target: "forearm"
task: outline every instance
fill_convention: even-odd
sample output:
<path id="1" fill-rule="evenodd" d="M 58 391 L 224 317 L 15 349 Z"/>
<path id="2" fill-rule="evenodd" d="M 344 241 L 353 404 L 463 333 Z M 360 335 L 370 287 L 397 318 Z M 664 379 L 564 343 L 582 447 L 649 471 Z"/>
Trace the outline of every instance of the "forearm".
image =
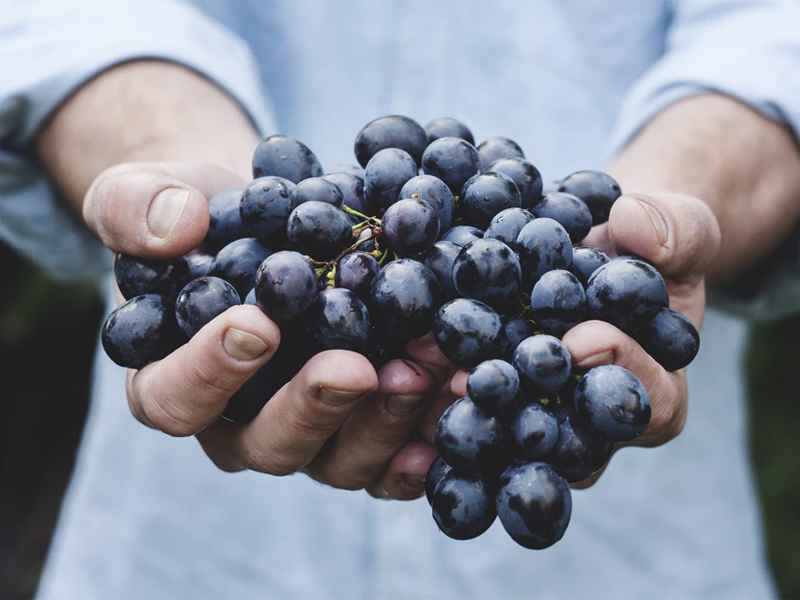
<path id="1" fill-rule="evenodd" d="M 610 168 L 610 173 L 619 180 L 625 192 L 649 192 L 667 190 L 696 196 L 708 204 L 719 222 L 722 233 L 722 247 L 708 274 L 716 279 L 731 275 L 748 266 L 775 247 L 794 225 L 800 215 L 800 154 L 796 142 L 788 130 L 733 99 L 717 94 L 709 94 L 690 98 L 669 107 L 651 121 L 625 148 Z"/>
<path id="2" fill-rule="evenodd" d="M 229 169 L 247 180 L 251 177 L 250 160 L 258 139 L 257 133 L 241 108 L 231 97 L 197 73 L 172 63 L 148 60 L 122 64 L 105 72 L 82 87 L 62 106 L 37 138 L 37 152 L 54 181 L 79 210 L 86 192 L 94 179 L 105 169 L 123 162 L 172 160 L 205 162 Z"/>

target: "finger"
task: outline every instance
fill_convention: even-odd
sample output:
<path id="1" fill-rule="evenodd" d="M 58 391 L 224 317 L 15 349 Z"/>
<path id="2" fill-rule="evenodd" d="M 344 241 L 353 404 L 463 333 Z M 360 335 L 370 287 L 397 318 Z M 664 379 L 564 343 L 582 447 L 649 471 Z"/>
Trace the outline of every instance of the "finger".
<path id="1" fill-rule="evenodd" d="M 335 435 L 329 441 L 317 457 L 306 467 L 305 472 L 317 480 L 337 488 L 360 489 L 375 481 L 409 437 L 422 415 L 426 401 L 436 388 L 434 378 L 425 370 L 406 361 L 395 360 L 388 363 L 378 373 L 379 386 L 377 392 L 361 402 Z"/>
<path id="2" fill-rule="evenodd" d="M 431 445 L 422 441 L 411 441 L 406 444 L 396 455 L 378 482 L 368 487 L 366 492 L 377 498 L 403 500 L 412 500 L 421 496 L 424 492 L 425 477 L 430 466 L 437 456 L 435 448 Z"/>
<path id="3" fill-rule="evenodd" d="M 451 387 L 450 381 L 447 381 L 438 389 L 432 399 L 427 406 L 417 429 L 419 437 L 430 444 L 434 444 L 436 427 L 441 416 L 448 407 L 457 399 L 462 396 L 454 396 Z"/>
<path id="4" fill-rule="evenodd" d="M 244 305 L 230 308 L 206 325 L 187 343 L 162 360 L 151 364 L 129 376 L 128 397 L 131 410 L 135 417 L 142 422 L 174 436 L 185 436 L 197 433 L 219 417 L 231 395 L 265 363 L 278 347 L 280 340 L 280 329 L 256 307 Z"/>
<path id="5" fill-rule="evenodd" d="M 406 345 L 406 353 L 414 362 L 422 366 L 434 376 L 438 384 L 442 385 L 450 379 L 456 368 L 444 355 L 438 347 L 431 332 L 420 338 L 412 340 Z"/>
<path id="6" fill-rule="evenodd" d="M 685 371 L 667 372 L 632 339 L 608 323 L 597 321 L 587 321 L 569 330 L 562 338 L 573 356 L 573 366 L 579 370 L 587 370 L 598 365 L 615 364 L 627 369 L 637 376 L 648 392 L 651 402 L 651 416 L 648 430 L 631 444 L 639 446 L 658 446 L 678 435 L 685 424 L 688 394 Z"/>
<path id="7" fill-rule="evenodd" d="M 272 397 L 251 423 L 238 427 L 216 424 L 197 437 L 215 463 L 224 470 L 234 470 L 244 468 L 279 476 L 291 474 L 308 465 L 319 452 L 326 441 L 342 424 L 364 398 L 376 391 L 378 384 L 377 375 L 368 360 L 360 354 L 342 350 L 329 350 L 313 356 L 295 377 Z"/>
<path id="8" fill-rule="evenodd" d="M 451 380 L 451 390 L 454 397 L 458 399 L 467 395 L 467 381 L 469 374 L 469 372 L 465 370 L 460 370 L 454 374 Z"/>
<path id="9" fill-rule="evenodd" d="M 239 177 L 230 171 L 211 165 L 188 163 L 132 163 L 116 166 L 101 173 L 93 183 L 86 195 L 83 211 L 86 222 L 112 250 L 145 258 L 163 259 L 184 254 L 195 248 L 204 238 L 209 225 L 208 198 L 221 189 L 243 184 Z"/>

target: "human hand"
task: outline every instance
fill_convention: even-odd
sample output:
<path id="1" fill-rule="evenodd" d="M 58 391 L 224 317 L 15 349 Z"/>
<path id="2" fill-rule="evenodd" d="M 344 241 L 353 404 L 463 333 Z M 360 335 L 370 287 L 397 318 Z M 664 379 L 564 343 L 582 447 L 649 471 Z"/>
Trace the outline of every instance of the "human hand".
<path id="1" fill-rule="evenodd" d="M 218 420 L 231 395 L 273 356 L 281 342 L 279 327 L 254 306 L 234 306 L 209 323 L 186 344 L 162 360 L 127 374 L 127 394 L 131 411 L 139 421 L 174 436 L 196 435 L 209 458 L 224 471 L 248 469 L 281 476 L 302 470 L 323 483 L 348 490 L 368 487 L 373 495 L 408 500 L 422 494 L 424 475 L 436 452 L 425 443 L 408 441 L 433 391 L 444 386 L 451 374 L 431 339 L 409 344 L 409 354 L 417 362 L 391 361 L 376 373 L 367 358 L 353 352 L 334 350 L 315 355 L 288 384 L 278 391 L 250 424 L 238 424 Z M 208 226 L 207 198 L 220 189 L 246 183 L 237 174 L 202 163 L 129 163 L 110 168 L 95 179 L 84 199 L 83 212 L 87 223 L 110 249 L 144 258 L 163 259 L 188 253 L 202 241 Z"/>

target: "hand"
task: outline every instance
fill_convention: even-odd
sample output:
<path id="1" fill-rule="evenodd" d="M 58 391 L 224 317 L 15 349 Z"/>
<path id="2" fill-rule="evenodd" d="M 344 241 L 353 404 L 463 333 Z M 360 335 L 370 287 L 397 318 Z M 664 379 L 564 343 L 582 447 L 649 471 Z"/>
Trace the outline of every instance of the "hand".
<path id="1" fill-rule="evenodd" d="M 275 394 L 250 424 L 237 424 L 218 420 L 230 396 L 272 356 L 281 342 L 279 327 L 255 307 L 243 305 L 231 308 L 208 324 L 186 344 L 162 360 L 127 374 L 127 394 L 131 411 L 140 422 L 174 436 L 196 435 L 209 458 L 224 471 L 248 469 L 281 476 L 303 470 L 318 481 L 344 489 L 368 488 L 373 495 L 409 500 L 422 494 L 425 471 L 436 454 L 430 445 L 409 440 L 434 390 L 446 384 L 452 372 L 430 338 L 409 345 L 410 356 L 418 362 L 392 361 L 376 372 L 365 357 L 349 351 L 327 351 L 313 357 L 290 382 Z M 202 163 L 129 163 L 106 169 L 91 185 L 82 207 L 86 221 L 110 249 L 145 258 L 162 259 L 186 254 L 202 241 L 208 226 L 207 198 L 220 189 L 246 183 L 233 172 Z"/>

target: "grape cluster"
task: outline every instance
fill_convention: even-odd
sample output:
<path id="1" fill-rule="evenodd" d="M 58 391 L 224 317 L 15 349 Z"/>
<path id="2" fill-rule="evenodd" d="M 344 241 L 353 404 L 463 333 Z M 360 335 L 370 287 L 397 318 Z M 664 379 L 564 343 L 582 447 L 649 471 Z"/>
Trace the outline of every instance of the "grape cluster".
<path id="1" fill-rule="evenodd" d="M 356 135 L 355 156 L 361 166 L 341 167 L 326 175 L 311 149 L 292 137 L 274 134 L 260 143 L 253 157 L 254 180 L 246 187 L 221 191 L 209 200 L 210 224 L 203 245 L 184 257 L 159 262 L 118 254 L 114 273 L 125 302 L 108 317 L 101 336 L 106 353 L 119 365 L 137 369 L 168 355 L 229 307 L 242 303 L 256 305 L 281 327 L 283 341 L 275 356 L 230 399 L 222 417 L 237 422 L 248 422 L 313 354 L 333 348 L 364 353 L 376 368 L 403 355 L 406 342 L 432 332 L 439 349 L 456 366 L 470 370 L 466 395 L 443 413 L 434 435 L 438 455 L 426 477 L 426 492 L 437 526 L 450 538 L 471 539 L 486 531 L 497 516 L 510 536 L 522 546 L 541 550 L 562 538 L 571 515 L 570 483 L 585 479 L 606 464 L 615 442 L 629 442 L 647 430 L 651 408 L 647 391 L 633 374 L 619 366 L 602 366 L 577 374 L 561 336 L 588 318 L 607 321 L 633 337 L 664 369 L 677 370 L 687 366 L 698 352 L 699 336 L 691 321 L 669 308 L 665 282 L 654 266 L 635 256 L 611 258 L 598 249 L 578 245 L 593 226 L 605 222 L 621 188 L 609 175 L 583 170 L 545 186 L 540 173 L 514 141 L 494 136 L 476 147 L 469 128 L 452 118 L 435 119 L 425 128 L 405 116 L 386 116 L 370 122 Z"/>

